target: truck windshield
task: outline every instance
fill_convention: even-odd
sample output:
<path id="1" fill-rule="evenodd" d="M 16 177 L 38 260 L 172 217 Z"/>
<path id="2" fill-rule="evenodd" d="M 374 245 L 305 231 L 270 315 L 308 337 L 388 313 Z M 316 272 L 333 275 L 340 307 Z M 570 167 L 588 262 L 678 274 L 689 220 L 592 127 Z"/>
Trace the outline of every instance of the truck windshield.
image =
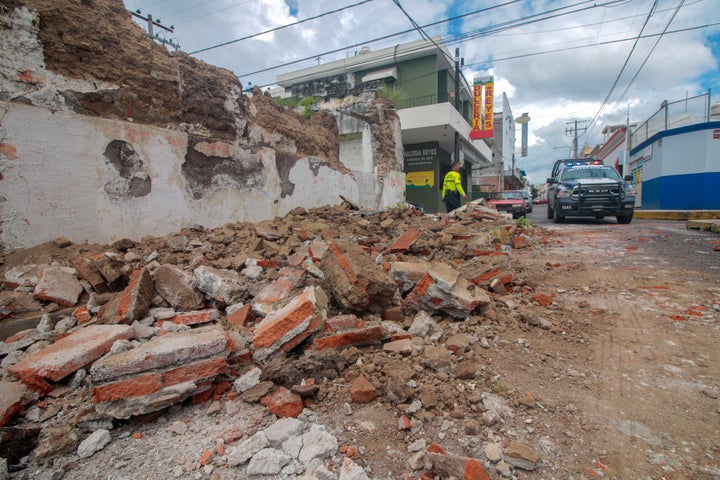
<path id="1" fill-rule="evenodd" d="M 562 180 L 572 180 L 588 178 L 606 178 L 614 180 L 619 180 L 620 178 L 619 174 L 613 168 L 607 167 L 600 168 L 594 167 L 587 168 L 579 167 L 566 169 L 564 170 L 561 175 Z"/>

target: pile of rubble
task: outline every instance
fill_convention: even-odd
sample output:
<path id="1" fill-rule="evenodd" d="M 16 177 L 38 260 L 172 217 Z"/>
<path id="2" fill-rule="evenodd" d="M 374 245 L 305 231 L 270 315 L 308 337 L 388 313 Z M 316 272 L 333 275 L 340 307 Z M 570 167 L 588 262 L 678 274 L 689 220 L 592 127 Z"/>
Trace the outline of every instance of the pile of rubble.
<path id="1" fill-rule="evenodd" d="M 175 478 L 200 468 L 198 478 L 213 472 L 213 465 L 246 469 L 245 474 L 316 478 L 367 478 L 367 472 L 339 449 L 336 437 L 313 422 L 313 410 L 334 397 L 349 399 L 346 405 L 385 401 L 403 407 L 399 431 L 415 431 L 439 400 L 412 380 L 419 364 L 445 378 L 475 379 L 480 373 L 470 345 L 487 340 L 457 331 L 481 324 L 499 302 L 517 301 L 547 305 L 553 300 L 512 275 L 512 251 L 531 248 L 539 240 L 482 203 L 471 203 L 450 215 L 424 215 L 411 207 L 365 212 L 346 201 L 342 205 L 306 211 L 300 207 L 282 218 L 257 224 L 232 224 L 211 231 L 195 225 L 169 237 L 118 241 L 111 246 L 77 245 L 63 239 L 27 251 L 6 253 L 3 259 L 3 289 L 0 293 L 0 325 L 37 325 L 11 334 L 1 345 L 0 424 L 3 434 L 0 450 L 13 479 L 42 472 L 56 479 L 77 466 L 68 457 L 88 458 L 111 443 L 110 429 L 137 419 L 153 420 L 169 408 L 222 401 L 256 405 L 278 421 L 262 420 L 241 444 L 244 433 L 225 439 L 228 444 L 189 465 L 175 467 Z M 446 453 L 439 444 L 421 445 L 412 458 L 412 470 L 462 478 L 489 478 L 480 460 Z M 476 391 L 489 425 L 501 417 L 497 396 Z M 509 447 L 500 467 L 510 472 L 508 464 L 534 469 L 534 454 L 513 454 Z M 384 354 L 384 365 L 364 370 L 359 359 L 364 351 Z M 441 324 L 453 325 L 448 334 Z M 372 377 L 377 370 L 386 380 Z"/>

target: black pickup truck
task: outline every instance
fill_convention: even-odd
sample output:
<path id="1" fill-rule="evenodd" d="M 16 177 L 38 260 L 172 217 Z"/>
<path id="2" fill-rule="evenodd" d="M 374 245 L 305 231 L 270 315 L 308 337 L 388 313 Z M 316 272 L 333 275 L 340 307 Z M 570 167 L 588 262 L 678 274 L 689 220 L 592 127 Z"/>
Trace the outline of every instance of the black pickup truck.
<path id="1" fill-rule="evenodd" d="M 573 161 L 565 160 L 556 162 L 553 171 L 553 176 L 547 179 L 548 185 L 548 202 L 547 217 L 557 223 L 562 223 L 566 217 L 570 216 L 603 218 L 607 216 L 615 216 L 619 224 L 627 224 L 631 222 L 634 213 L 635 193 L 632 186 L 628 183 L 629 177 L 623 179 L 615 169 L 604 165 L 598 160 L 578 160 Z"/>

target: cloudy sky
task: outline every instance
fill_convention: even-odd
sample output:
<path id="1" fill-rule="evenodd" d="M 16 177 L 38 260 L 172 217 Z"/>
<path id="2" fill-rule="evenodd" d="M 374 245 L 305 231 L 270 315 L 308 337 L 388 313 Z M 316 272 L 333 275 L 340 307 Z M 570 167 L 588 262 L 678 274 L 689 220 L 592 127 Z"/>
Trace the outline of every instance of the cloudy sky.
<path id="1" fill-rule="evenodd" d="M 420 31 L 429 36 L 441 36 L 451 53 L 458 47 L 464 62 L 463 74 L 470 83 L 475 76 L 494 75 L 497 112 L 503 92 L 507 95 L 515 117 L 526 111 L 530 117 L 528 157 L 520 157 L 520 133 L 518 124 L 516 152 L 518 167 L 525 170 L 531 183 L 544 183 L 554 159 L 567 157 L 571 152 L 572 139 L 569 132 L 577 119 L 579 128 L 578 146 L 602 144 L 604 126 L 624 124 L 628 115 L 630 122 L 641 123 L 658 110 L 662 101 L 681 101 L 712 90 L 714 103 L 720 90 L 720 0 L 708 0 L 350 0 L 125 0 L 126 7 L 174 28 L 172 33 L 157 29 L 166 39 L 179 43 L 181 49 L 206 62 L 233 71 L 247 85 L 272 86 L 279 74 L 355 55 L 363 45 L 375 50 L 422 38 Z M 697 111 L 700 102 L 689 100 L 689 110 Z"/>

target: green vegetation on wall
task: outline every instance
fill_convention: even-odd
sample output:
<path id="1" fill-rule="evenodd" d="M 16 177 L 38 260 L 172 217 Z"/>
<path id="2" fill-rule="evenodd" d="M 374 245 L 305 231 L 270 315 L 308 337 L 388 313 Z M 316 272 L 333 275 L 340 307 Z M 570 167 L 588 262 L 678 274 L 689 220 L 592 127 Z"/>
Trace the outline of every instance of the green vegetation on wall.
<path id="1" fill-rule="evenodd" d="M 313 111 L 312 106 L 316 104 L 318 100 L 314 97 L 310 96 L 309 97 L 305 97 L 298 101 L 298 99 L 293 97 L 285 98 L 274 97 L 273 100 L 278 104 L 288 109 L 293 110 L 299 106 L 303 106 L 302 114 L 304 118 L 309 119 L 312 115 Z"/>

